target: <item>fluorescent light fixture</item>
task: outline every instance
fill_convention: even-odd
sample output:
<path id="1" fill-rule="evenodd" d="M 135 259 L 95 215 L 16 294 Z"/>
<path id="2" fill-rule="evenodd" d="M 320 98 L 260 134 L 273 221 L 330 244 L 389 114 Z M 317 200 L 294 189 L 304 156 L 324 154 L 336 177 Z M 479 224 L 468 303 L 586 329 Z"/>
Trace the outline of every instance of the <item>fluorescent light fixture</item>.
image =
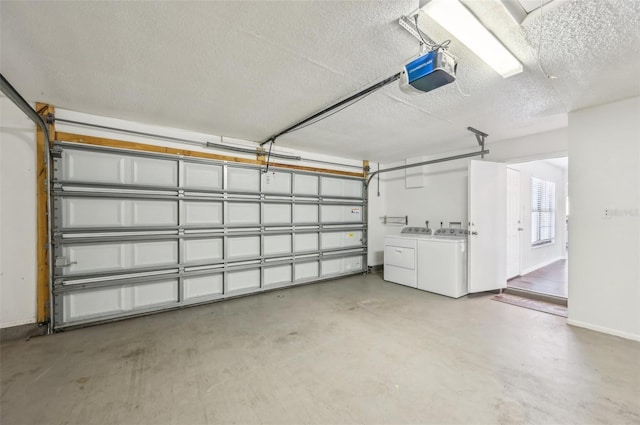
<path id="1" fill-rule="evenodd" d="M 464 44 L 503 77 L 507 78 L 523 71 L 523 66 L 503 44 L 485 27 L 480 22 L 468 9 L 457 0 L 431 0 L 421 9 L 428 15 L 462 43 Z"/>

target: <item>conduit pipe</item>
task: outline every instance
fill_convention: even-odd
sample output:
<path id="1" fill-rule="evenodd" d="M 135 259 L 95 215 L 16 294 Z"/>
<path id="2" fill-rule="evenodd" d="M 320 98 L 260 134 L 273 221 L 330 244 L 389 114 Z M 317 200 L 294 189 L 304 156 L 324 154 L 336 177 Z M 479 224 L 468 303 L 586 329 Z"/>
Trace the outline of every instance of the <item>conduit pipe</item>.
<path id="1" fill-rule="evenodd" d="M 49 310 L 48 333 L 52 333 L 53 327 L 53 289 L 52 285 L 53 279 L 53 264 L 52 237 L 51 233 L 52 229 L 51 189 L 50 180 L 50 145 L 51 139 L 47 125 L 42 118 L 17 91 L 6 79 L 0 72 L 0 90 L 29 118 L 42 130 L 45 139 L 44 148 L 46 174 L 45 178 L 47 198 L 47 240 L 48 264 L 49 274 L 48 278 L 49 300 Z"/>

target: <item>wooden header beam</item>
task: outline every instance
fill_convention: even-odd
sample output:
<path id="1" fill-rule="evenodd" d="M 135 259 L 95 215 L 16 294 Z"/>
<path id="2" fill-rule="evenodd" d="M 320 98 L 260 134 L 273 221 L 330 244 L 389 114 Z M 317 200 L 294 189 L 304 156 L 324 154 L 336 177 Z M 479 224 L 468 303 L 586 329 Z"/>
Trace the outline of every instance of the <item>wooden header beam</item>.
<path id="1" fill-rule="evenodd" d="M 82 135 L 78 134 L 61 132 L 55 132 L 55 139 L 59 141 L 63 141 L 91 145 L 125 149 L 148 152 L 178 155 L 189 157 L 199 158 L 266 166 L 267 163 L 263 155 L 258 155 L 256 159 L 241 158 L 230 156 L 211 153 L 174 148 L 106 138 Z M 364 178 L 364 173 L 353 172 L 312 167 L 270 162 L 270 166 L 274 167 L 339 175 L 346 176 Z"/>

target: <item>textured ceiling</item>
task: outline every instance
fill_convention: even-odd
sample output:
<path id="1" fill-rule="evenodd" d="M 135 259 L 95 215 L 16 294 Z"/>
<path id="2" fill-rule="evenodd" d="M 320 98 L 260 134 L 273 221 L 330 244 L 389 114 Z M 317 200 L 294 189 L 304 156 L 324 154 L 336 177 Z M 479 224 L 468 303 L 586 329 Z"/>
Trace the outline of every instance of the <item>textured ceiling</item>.
<path id="1" fill-rule="evenodd" d="M 67 109 L 255 141 L 261 141 L 298 120 L 378 80 L 394 74 L 419 51 L 418 42 L 397 24 L 398 17 L 416 10 L 417 0 L 372 1 L 254 2 L 16 2 L 0 1 L 1 37 L 0 68 L 4 76 L 30 101 L 44 101 Z M 465 1 L 465 5 L 524 63 L 524 72 L 505 80 L 453 38 L 450 51 L 458 57 L 458 88 L 455 83 L 422 95 L 404 95 L 394 83 L 321 122 L 278 139 L 278 145 L 354 158 L 387 161 L 475 146 L 475 138 L 464 129 L 469 125 L 489 133 L 491 142 L 566 126 L 568 111 L 640 95 L 640 2 L 633 0 L 589 0 L 567 1 L 545 13 L 532 13 L 520 26 L 497 0 Z M 438 42 L 452 37 L 422 13 L 419 26 Z"/>

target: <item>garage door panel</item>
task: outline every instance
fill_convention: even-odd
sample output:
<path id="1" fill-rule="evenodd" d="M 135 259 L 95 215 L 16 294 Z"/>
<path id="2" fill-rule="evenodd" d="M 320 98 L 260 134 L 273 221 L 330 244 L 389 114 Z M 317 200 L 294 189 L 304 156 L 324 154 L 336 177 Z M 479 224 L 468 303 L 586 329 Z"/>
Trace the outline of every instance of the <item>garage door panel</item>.
<path id="1" fill-rule="evenodd" d="M 248 192 L 260 192 L 260 170 L 250 168 L 228 167 L 227 171 L 228 185 L 227 189 L 231 191 Z"/>
<path id="2" fill-rule="evenodd" d="M 327 232 L 322 234 L 322 245 L 323 249 L 331 249 L 351 247 L 362 246 L 362 238 L 363 236 L 362 231 L 346 231 L 344 232 Z"/>
<path id="3" fill-rule="evenodd" d="M 144 267 L 170 265 L 178 263 L 178 241 L 156 241 L 154 242 L 144 242 L 131 244 L 133 252 L 133 267 Z"/>
<path id="4" fill-rule="evenodd" d="M 321 183 L 322 190 L 320 195 L 328 197 L 334 196 L 339 197 L 344 197 L 361 198 L 363 189 L 362 181 L 353 179 L 347 179 L 328 177 L 323 176 Z"/>
<path id="5" fill-rule="evenodd" d="M 62 171 L 62 180 L 73 181 L 120 184 L 126 183 L 125 178 L 125 162 L 126 158 L 120 155 L 109 154 L 94 152 L 75 150 L 65 150 L 63 152 Z"/>
<path id="6" fill-rule="evenodd" d="M 294 206 L 294 211 L 295 223 L 316 223 L 318 220 L 318 205 L 312 205 L 298 204 Z"/>
<path id="7" fill-rule="evenodd" d="M 174 160 L 168 160 L 153 158 L 147 158 L 128 155 L 78 150 L 64 150 L 63 155 L 63 163 L 61 172 L 63 180 L 74 182 L 91 182 L 109 184 L 127 184 L 153 186 L 177 186 L 178 161 Z"/>
<path id="8" fill-rule="evenodd" d="M 318 196 L 318 187 L 319 177 L 314 175 L 300 174 L 296 174 L 294 177 L 294 193 L 297 195 L 303 195 Z"/>
<path id="9" fill-rule="evenodd" d="M 218 260 L 223 258 L 223 238 L 211 238 L 209 239 L 200 239 L 186 240 L 184 244 L 184 262 L 189 263 L 209 261 Z"/>
<path id="10" fill-rule="evenodd" d="M 281 265 L 283 266 L 267 267 L 264 270 L 264 285 L 272 285 L 288 283 L 292 282 L 292 265 Z"/>
<path id="11" fill-rule="evenodd" d="M 323 223 L 346 222 L 362 222 L 362 205 L 321 205 L 321 218 Z"/>
<path id="12" fill-rule="evenodd" d="M 127 268 L 126 254 L 125 253 L 127 244 L 121 243 L 113 243 L 111 244 L 102 244 L 90 245 L 86 244 L 66 246 L 63 249 L 63 256 L 68 258 L 70 265 L 63 269 L 63 274 L 68 274 L 86 272 L 101 272 L 119 270 L 123 270 Z"/>
<path id="13" fill-rule="evenodd" d="M 64 310 L 64 322 L 70 322 L 114 314 L 125 311 L 123 293 L 124 289 L 121 287 L 114 287 L 112 288 L 105 288 L 86 291 L 81 291 L 74 293 L 68 293 L 63 296 Z"/>
<path id="14" fill-rule="evenodd" d="M 132 225 L 137 226 L 178 225 L 177 202 L 173 201 L 162 201 L 140 200 L 131 201 L 133 207 L 132 220 Z"/>
<path id="15" fill-rule="evenodd" d="M 219 295 L 223 293 L 223 273 L 218 274 L 202 276 L 188 277 L 184 279 L 184 296 L 186 300 L 190 300 L 196 298 Z"/>
<path id="16" fill-rule="evenodd" d="M 291 194 L 292 177 L 291 173 L 279 172 L 273 172 L 269 171 L 271 172 L 261 174 L 262 182 L 262 191 L 266 193 Z"/>
<path id="17" fill-rule="evenodd" d="M 111 227 L 126 226 L 125 217 L 125 201 L 117 199 L 102 199 L 80 198 L 66 198 L 62 201 L 63 219 L 63 227 Z"/>
<path id="18" fill-rule="evenodd" d="M 138 268 L 173 265 L 178 263 L 178 241 L 155 241 L 153 242 L 130 242 L 94 244 L 82 244 L 65 246 L 62 250 L 63 254 L 69 261 L 70 265 L 62 269 L 64 275 L 76 273 L 90 273 L 111 272 L 121 270 L 123 271 Z"/>
<path id="19" fill-rule="evenodd" d="M 260 269 L 252 269 L 250 270 L 231 271 L 227 273 L 227 280 L 228 292 L 232 292 L 237 291 L 260 287 Z"/>
<path id="20" fill-rule="evenodd" d="M 350 272 L 358 271 L 362 271 L 362 256 L 352 256 L 354 257 L 340 258 L 324 259 L 322 263 L 322 276 L 325 277 L 329 276 L 342 274 Z"/>
<path id="21" fill-rule="evenodd" d="M 81 198 L 63 198 L 62 205 L 63 212 L 62 217 L 63 227 L 68 228 L 117 227 L 171 225 L 177 225 L 177 201 L 149 200 L 136 200 Z"/>
<path id="22" fill-rule="evenodd" d="M 217 225 L 222 224 L 223 212 L 223 202 L 218 202 L 188 201 L 184 201 L 184 222 L 181 224 L 188 225 Z"/>
<path id="23" fill-rule="evenodd" d="M 134 157 L 130 159 L 132 168 L 131 183 L 138 185 L 177 186 L 178 165 L 177 161 L 162 160 Z"/>
<path id="24" fill-rule="evenodd" d="M 284 235 L 270 235 L 264 236 L 264 254 L 269 255 L 286 254 L 291 253 L 292 249 L 292 244 L 291 235 L 288 234 Z"/>
<path id="25" fill-rule="evenodd" d="M 292 222 L 291 213 L 291 204 L 265 204 L 264 207 L 263 223 L 268 224 L 287 224 Z"/>
<path id="26" fill-rule="evenodd" d="M 228 238 L 228 258 L 233 258 L 256 257 L 260 256 L 260 236 L 247 236 L 245 237 L 232 237 Z"/>
<path id="27" fill-rule="evenodd" d="M 141 284 L 133 286 L 132 308 L 135 309 L 174 302 L 178 302 L 178 283 L 177 279 L 172 279 L 149 283 Z"/>
<path id="28" fill-rule="evenodd" d="M 319 262 L 315 261 L 316 262 L 308 262 L 295 264 L 295 271 L 296 281 L 312 280 L 319 277 Z"/>
<path id="29" fill-rule="evenodd" d="M 318 244 L 318 233 L 308 233 L 306 234 L 297 234 L 294 236 L 295 250 L 296 253 L 308 252 L 313 251 L 317 251 L 319 247 Z"/>
<path id="30" fill-rule="evenodd" d="M 149 283 L 141 283 L 134 285 L 122 285 L 111 287 L 91 289 L 63 294 L 64 314 L 64 322 L 71 323 L 82 320 L 93 319 L 98 320 L 120 314 L 132 313 L 136 310 L 175 303 L 178 301 L 178 279 L 167 279 Z"/>
<path id="31" fill-rule="evenodd" d="M 206 164 L 184 162 L 184 187 L 189 188 L 213 190 L 218 190 L 222 189 L 222 180 L 223 170 L 222 166 Z"/>
<path id="32" fill-rule="evenodd" d="M 227 224 L 260 224 L 260 203 L 248 203 L 234 202 L 228 204 L 228 209 Z"/>

